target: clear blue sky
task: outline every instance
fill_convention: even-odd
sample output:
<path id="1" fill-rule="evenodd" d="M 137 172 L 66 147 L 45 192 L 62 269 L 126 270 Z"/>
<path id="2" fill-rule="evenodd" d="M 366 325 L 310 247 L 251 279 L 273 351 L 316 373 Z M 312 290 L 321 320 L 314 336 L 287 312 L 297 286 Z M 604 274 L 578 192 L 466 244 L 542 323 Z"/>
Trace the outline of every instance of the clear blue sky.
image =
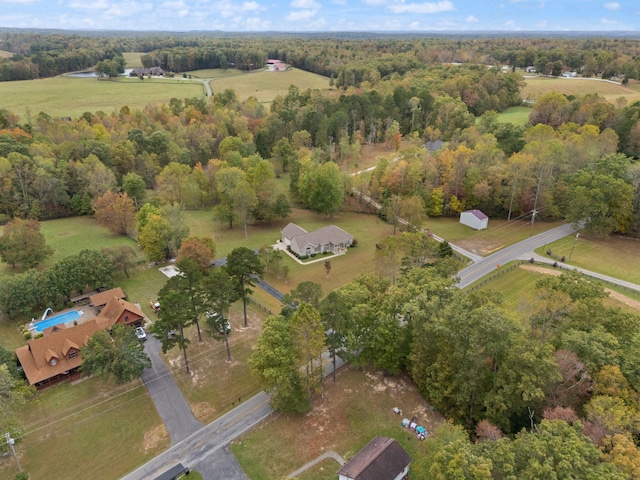
<path id="1" fill-rule="evenodd" d="M 246 31 L 398 31 L 402 32 L 437 31 L 640 31 L 640 0 L 441 0 L 433 1 L 411 0 L 68 0 L 0 0 L 0 27 L 123 30 L 159 30 L 180 31 L 203 30 Z"/>

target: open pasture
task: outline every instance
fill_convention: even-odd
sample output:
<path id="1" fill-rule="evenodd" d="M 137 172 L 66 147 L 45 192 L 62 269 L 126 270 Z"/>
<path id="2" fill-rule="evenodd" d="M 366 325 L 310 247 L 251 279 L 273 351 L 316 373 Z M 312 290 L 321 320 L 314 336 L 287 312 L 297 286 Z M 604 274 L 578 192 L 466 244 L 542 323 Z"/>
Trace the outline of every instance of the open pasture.
<path id="1" fill-rule="evenodd" d="M 122 55 L 126 62 L 125 67 L 130 68 L 142 67 L 141 56 L 145 54 L 144 52 L 123 52 Z"/>
<path id="2" fill-rule="evenodd" d="M 174 81 L 149 79 L 142 81 L 135 79 L 125 79 L 114 81 L 91 78 L 71 78 L 64 75 L 46 79 L 6 82 L 0 82 L 0 98 L 2 98 L 2 107 L 20 116 L 21 121 L 28 121 L 28 113 L 33 121 L 39 112 L 44 112 L 53 117 L 78 117 L 87 111 L 91 112 L 102 111 L 108 114 L 126 105 L 133 109 L 142 109 L 146 104 L 167 103 L 171 97 L 182 98 L 203 96 L 203 85 L 199 82 L 192 82 L 179 79 Z"/>
<path id="3" fill-rule="evenodd" d="M 640 100 L 640 92 L 631 88 L 613 83 L 596 79 L 574 78 L 561 78 L 541 77 L 525 78 L 526 86 L 522 89 L 521 96 L 524 99 L 535 100 L 546 94 L 553 92 L 558 92 L 568 95 L 580 96 L 596 93 L 613 103 L 619 98 L 624 97 L 631 103 Z"/>
<path id="4" fill-rule="evenodd" d="M 262 103 L 270 103 L 279 95 L 286 95 L 290 85 L 294 85 L 303 91 L 307 89 L 314 89 L 325 90 L 329 88 L 329 78 L 294 68 L 283 72 L 272 72 L 264 70 L 236 75 L 231 75 L 214 79 L 210 84 L 214 94 L 227 89 L 234 89 L 240 101 L 254 95 Z M 200 76 L 198 72 L 191 72 Z"/>
<path id="5" fill-rule="evenodd" d="M 14 55 L 13 54 L 13 53 L 8 51 L 2 50 L 0 50 L 0 57 L 3 58 L 8 58 Z"/>

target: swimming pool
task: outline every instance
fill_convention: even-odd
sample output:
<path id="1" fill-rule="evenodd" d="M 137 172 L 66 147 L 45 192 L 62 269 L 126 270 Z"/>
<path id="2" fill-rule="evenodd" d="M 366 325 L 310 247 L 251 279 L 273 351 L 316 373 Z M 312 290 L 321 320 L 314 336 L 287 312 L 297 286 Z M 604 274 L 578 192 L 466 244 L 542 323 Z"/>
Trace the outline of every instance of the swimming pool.
<path id="1" fill-rule="evenodd" d="M 46 329 L 53 326 L 79 319 L 81 316 L 80 312 L 76 310 L 72 310 L 55 316 L 50 317 L 42 321 L 40 321 L 34 324 L 35 331 L 41 332 Z"/>

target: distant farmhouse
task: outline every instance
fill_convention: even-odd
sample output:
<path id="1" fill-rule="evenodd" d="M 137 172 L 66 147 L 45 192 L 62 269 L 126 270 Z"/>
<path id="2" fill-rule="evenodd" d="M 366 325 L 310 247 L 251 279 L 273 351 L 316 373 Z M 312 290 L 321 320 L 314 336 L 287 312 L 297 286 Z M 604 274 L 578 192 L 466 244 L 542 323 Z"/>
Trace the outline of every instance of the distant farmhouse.
<path id="1" fill-rule="evenodd" d="M 282 241 L 294 253 L 302 257 L 309 256 L 313 254 L 323 253 L 327 252 L 336 254 L 345 252 L 347 248 L 353 244 L 353 236 L 341 228 L 334 225 L 321 228 L 312 232 L 308 232 L 303 228 L 294 223 L 290 223 L 281 231 Z"/>
<path id="2" fill-rule="evenodd" d="M 165 72 L 161 67 L 155 67 L 145 68 L 139 67 L 137 68 L 133 68 L 129 75 L 135 77 L 151 75 L 154 76 L 163 76 Z"/>
<path id="3" fill-rule="evenodd" d="M 39 388 L 49 385 L 65 379 L 78 377 L 82 359 L 80 355 L 81 348 L 87 346 L 91 336 L 99 330 L 110 328 L 116 324 L 123 324 L 135 326 L 144 324 L 144 314 L 137 306 L 123 299 L 124 293 L 120 287 L 97 294 L 91 297 L 94 306 L 99 313 L 94 318 L 80 323 L 76 322 L 67 326 L 63 323 L 46 328 L 43 332 L 43 336 L 29 340 L 27 345 L 19 348 L 15 352 L 30 385 L 34 385 Z"/>
<path id="4" fill-rule="evenodd" d="M 270 59 L 266 61 L 266 66 L 269 72 L 270 71 L 283 71 L 287 70 L 288 66 L 288 65 L 283 62 L 279 60 Z"/>
<path id="5" fill-rule="evenodd" d="M 338 474 L 339 480 L 402 480 L 408 478 L 409 468 L 412 459 L 398 443 L 395 439 L 380 436 L 376 436 L 352 458 L 339 469 Z"/>

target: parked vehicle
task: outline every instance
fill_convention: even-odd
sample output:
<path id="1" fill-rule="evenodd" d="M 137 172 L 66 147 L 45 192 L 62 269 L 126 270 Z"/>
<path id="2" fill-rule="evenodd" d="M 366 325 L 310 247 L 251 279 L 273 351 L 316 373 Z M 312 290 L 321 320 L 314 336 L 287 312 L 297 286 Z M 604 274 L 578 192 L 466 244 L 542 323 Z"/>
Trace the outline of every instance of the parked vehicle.
<path id="1" fill-rule="evenodd" d="M 143 327 L 139 326 L 135 329 L 136 338 L 137 337 L 139 341 L 145 341 L 147 340 L 147 336 L 145 331 Z"/>

